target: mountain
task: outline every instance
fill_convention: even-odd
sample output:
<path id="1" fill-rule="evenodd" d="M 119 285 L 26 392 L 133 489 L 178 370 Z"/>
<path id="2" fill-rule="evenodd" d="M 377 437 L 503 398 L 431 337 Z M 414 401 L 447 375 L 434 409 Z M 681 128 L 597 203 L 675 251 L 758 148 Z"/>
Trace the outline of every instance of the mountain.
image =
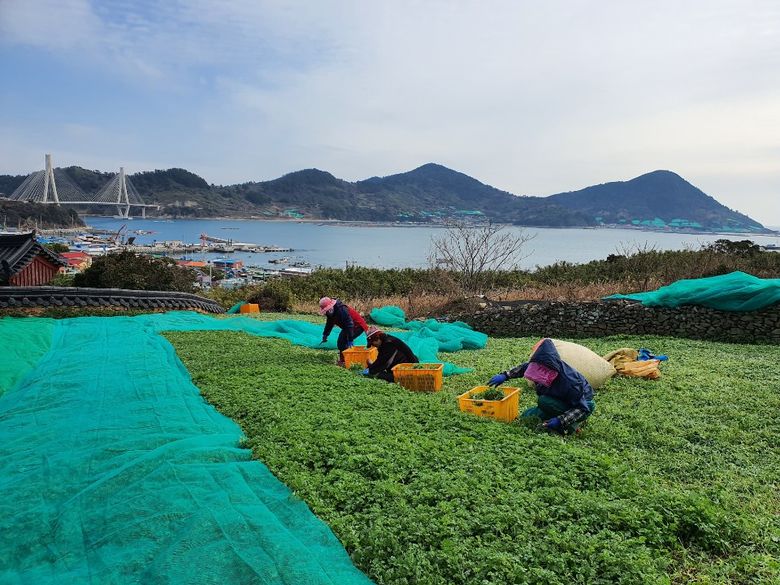
<path id="1" fill-rule="evenodd" d="M 710 231 L 732 231 L 747 232 L 765 230 L 762 225 L 747 216 L 726 207 L 673 172 L 664 170 L 657 170 L 626 181 L 612 182 L 585 188 L 578 191 L 550 195 L 545 199 L 571 209 L 581 211 L 602 224 L 623 224 L 657 228 L 672 228 L 695 229 Z"/>
<path id="2" fill-rule="evenodd" d="M 247 200 L 262 208 L 264 214 L 273 214 L 345 220 L 439 222 L 447 218 L 486 217 L 496 220 L 521 223 L 525 225 L 554 226 L 595 225 L 594 221 L 581 212 L 545 202 L 543 198 L 519 197 L 484 184 L 466 175 L 436 164 L 430 163 L 408 172 L 384 177 L 375 177 L 353 183 L 336 178 L 332 174 L 316 169 L 308 169 L 291 173 L 275 180 L 215 188 L 222 194 Z"/>
<path id="3" fill-rule="evenodd" d="M 408 172 L 351 182 L 340 179 L 325 171 L 313 168 L 293 172 L 273 180 L 222 186 L 210 185 L 202 178 L 184 169 L 157 170 L 130 175 L 129 180 L 146 202 L 161 204 L 163 215 L 178 217 L 289 217 L 294 218 L 441 223 L 449 219 L 487 218 L 499 222 L 541 227 L 575 227 L 605 225 L 621 225 L 662 229 L 757 232 L 765 230 L 757 221 L 728 209 L 671 171 L 655 171 L 628 181 L 608 183 L 544 197 L 518 196 L 483 183 L 469 176 L 437 164 L 429 163 Z M 87 193 L 94 193 L 111 178 L 111 174 L 69 166 L 64 172 Z M 25 177 L 0 175 L 0 191 L 9 194 Z M 105 212 L 96 207 L 92 212 Z"/>

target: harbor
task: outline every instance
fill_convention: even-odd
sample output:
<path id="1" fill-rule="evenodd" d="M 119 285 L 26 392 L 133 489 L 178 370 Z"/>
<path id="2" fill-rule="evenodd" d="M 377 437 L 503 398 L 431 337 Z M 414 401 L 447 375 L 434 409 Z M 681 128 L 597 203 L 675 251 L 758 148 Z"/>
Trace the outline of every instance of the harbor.
<path id="1" fill-rule="evenodd" d="M 231 288 L 263 282 L 269 278 L 306 276 L 312 272 L 311 264 L 306 259 L 290 255 L 296 251 L 293 247 L 243 241 L 201 233 L 197 243 L 183 239 L 156 239 L 160 234 L 154 229 L 128 229 L 128 223 L 123 223 L 116 231 L 102 228 L 89 227 L 76 230 L 39 230 L 38 240 L 43 243 L 67 247 L 67 255 L 74 258 L 66 273 L 73 274 L 91 265 L 92 259 L 107 254 L 125 251 L 157 257 L 169 257 L 182 267 L 194 270 L 198 275 L 197 284 L 205 289 L 214 286 Z M 237 229 L 226 227 L 222 229 Z"/>

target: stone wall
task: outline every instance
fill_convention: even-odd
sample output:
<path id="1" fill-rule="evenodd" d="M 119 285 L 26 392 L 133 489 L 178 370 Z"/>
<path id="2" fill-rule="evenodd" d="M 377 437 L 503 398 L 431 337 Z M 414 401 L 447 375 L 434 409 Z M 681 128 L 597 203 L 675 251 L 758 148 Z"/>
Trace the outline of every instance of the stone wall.
<path id="1" fill-rule="evenodd" d="M 448 316 L 452 320 L 463 320 L 478 330 L 497 337 L 537 336 L 542 337 L 597 337 L 617 334 L 670 336 L 706 340 L 748 343 L 780 343 L 780 304 L 755 312 L 726 312 L 699 306 L 685 306 L 677 308 L 662 308 L 646 307 L 637 302 L 621 301 L 570 302 L 522 301 L 510 303 L 482 303 L 475 311 Z"/>

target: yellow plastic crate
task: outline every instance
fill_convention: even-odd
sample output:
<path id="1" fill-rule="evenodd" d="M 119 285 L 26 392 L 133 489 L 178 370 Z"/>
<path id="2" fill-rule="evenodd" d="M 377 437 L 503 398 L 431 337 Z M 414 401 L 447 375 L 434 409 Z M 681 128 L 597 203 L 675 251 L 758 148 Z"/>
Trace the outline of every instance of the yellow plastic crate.
<path id="1" fill-rule="evenodd" d="M 483 392 L 489 388 L 488 386 L 478 386 L 466 392 L 458 397 L 459 407 L 461 411 L 506 422 L 510 422 L 518 417 L 519 409 L 519 399 L 521 392 L 520 388 L 502 386 L 498 388 L 504 392 L 504 398 L 500 400 L 476 400 L 471 398 L 472 395 Z"/>
<path id="2" fill-rule="evenodd" d="M 443 363 L 407 363 L 395 365 L 392 369 L 395 382 L 407 389 L 415 391 L 438 391 L 442 388 L 443 382 Z"/>
<path id="3" fill-rule="evenodd" d="M 345 368 L 349 369 L 352 365 L 360 365 L 364 368 L 368 367 L 368 360 L 372 361 L 376 359 L 378 352 L 377 348 L 372 347 L 368 348 L 364 346 L 354 346 L 347 349 L 342 352 L 345 364 Z"/>

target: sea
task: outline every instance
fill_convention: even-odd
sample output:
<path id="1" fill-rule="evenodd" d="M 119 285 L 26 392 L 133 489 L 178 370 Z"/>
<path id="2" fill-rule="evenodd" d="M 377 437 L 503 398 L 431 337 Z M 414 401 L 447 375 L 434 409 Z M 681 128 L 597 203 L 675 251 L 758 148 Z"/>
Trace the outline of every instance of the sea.
<path id="1" fill-rule="evenodd" d="M 279 268 L 279 264 L 269 263 L 271 259 L 289 258 L 291 262 L 304 261 L 315 267 L 344 267 L 350 265 L 385 268 L 428 267 L 432 238 L 443 234 L 444 227 L 405 225 L 371 225 L 347 223 L 326 223 L 272 220 L 210 219 L 123 219 L 89 216 L 84 221 L 91 227 L 135 236 L 137 243 L 172 240 L 198 244 L 202 234 L 233 241 L 292 248 L 294 252 L 272 253 L 235 252 L 230 254 L 198 253 L 186 255 L 189 259 L 211 261 L 222 258 L 240 259 L 247 265 L 269 268 Z M 658 250 L 695 249 L 718 239 L 744 240 L 750 239 L 759 244 L 780 244 L 780 237 L 756 235 L 691 234 L 658 232 L 629 229 L 595 228 L 582 229 L 524 228 L 506 226 L 507 231 L 532 237 L 523 248 L 520 267 L 526 269 L 553 264 L 559 261 L 582 263 L 629 251 L 652 249 Z"/>

